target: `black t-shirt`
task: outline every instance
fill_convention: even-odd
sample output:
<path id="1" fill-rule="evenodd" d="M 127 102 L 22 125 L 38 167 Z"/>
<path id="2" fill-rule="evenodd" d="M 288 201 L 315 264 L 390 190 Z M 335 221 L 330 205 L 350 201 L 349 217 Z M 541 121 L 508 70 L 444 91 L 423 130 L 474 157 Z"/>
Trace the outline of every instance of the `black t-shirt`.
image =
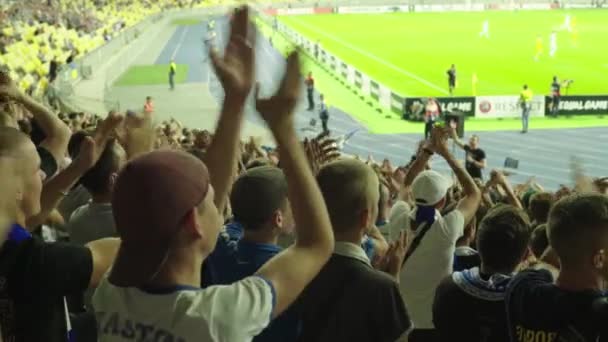
<path id="1" fill-rule="evenodd" d="M 591 290 L 574 292 L 561 289 L 554 284 L 551 273 L 546 270 L 527 270 L 522 272 L 513 279 L 508 288 L 506 300 L 509 328 L 512 341 L 566 341 L 570 342 L 597 341 L 606 341 L 607 323 L 593 307 L 593 302 L 604 295 L 600 292 Z M 532 335 L 536 339 L 529 339 Z"/>
<path id="2" fill-rule="evenodd" d="M 454 69 L 450 69 L 447 71 L 449 83 L 451 84 L 455 84 L 456 80 L 456 70 Z"/>
<path id="3" fill-rule="evenodd" d="M 559 96 L 560 94 L 560 89 L 561 87 L 559 82 L 555 81 L 551 83 L 551 91 L 553 96 Z"/>
<path id="4" fill-rule="evenodd" d="M 80 293 L 87 289 L 93 269 L 93 262 L 91 253 L 88 248 L 69 244 L 57 243 L 50 244 L 33 237 L 18 241 L 7 240 L 0 250 L 0 325 L 3 341 L 40 341 L 51 342 L 58 341 L 65 342 L 67 334 L 66 320 L 64 310 L 64 296 Z"/>
<path id="5" fill-rule="evenodd" d="M 46 175 L 47 179 L 51 177 L 56 173 L 58 168 L 58 164 L 54 157 L 48 150 L 43 147 L 37 147 L 37 151 L 41 160 L 40 168 Z"/>
<path id="6" fill-rule="evenodd" d="M 475 161 L 480 162 L 486 158 L 485 152 L 481 148 L 473 149 L 468 145 L 464 145 L 464 149 L 466 153 L 466 159 L 465 165 L 466 169 L 471 177 L 483 179 L 482 169 L 477 166 L 473 163 L 468 161 L 468 156 L 471 156 Z"/>
<path id="7" fill-rule="evenodd" d="M 504 293 L 497 290 L 492 291 L 475 287 L 472 283 L 462 282 L 461 287 L 456 283 L 452 275 L 445 278 L 437 288 L 433 305 L 433 323 L 440 336 L 440 341 L 509 342 L 505 308 L 504 303 Z M 462 289 L 467 288 L 468 292 Z"/>
<path id="8" fill-rule="evenodd" d="M 396 340 L 411 328 L 411 322 L 397 284 L 390 276 L 374 269 L 369 265 L 358 259 L 334 254 L 318 275 L 309 285 L 294 305 L 294 309 L 301 319 L 301 333 L 298 341 L 335 342 L 365 341 L 384 342 L 392 342 Z"/>

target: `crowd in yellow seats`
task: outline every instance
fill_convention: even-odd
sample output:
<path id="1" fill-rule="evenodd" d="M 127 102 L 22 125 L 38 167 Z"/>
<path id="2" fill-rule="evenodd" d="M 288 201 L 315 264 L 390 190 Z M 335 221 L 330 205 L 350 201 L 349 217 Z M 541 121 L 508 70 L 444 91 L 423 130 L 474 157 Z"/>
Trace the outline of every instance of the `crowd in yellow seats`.
<path id="1" fill-rule="evenodd" d="M 13 80 L 17 82 L 22 90 L 41 98 L 48 87 L 49 81 L 53 81 L 55 72 L 50 71 L 53 60 L 60 67 L 70 67 L 70 63 L 90 52 L 117 36 L 123 30 L 136 24 L 146 17 L 173 7 L 193 5 L 193 1 L 178 0 L 103 0 L 89 1 L 63 0 L 40 1 L 22 0 L 0 9 L 0 68 L 7 70 Z M 74 78 L 78 77 L 78 70 L 74 68 L 69 74 Z M 202 1 L 194 1 L 198 5 Z"/>

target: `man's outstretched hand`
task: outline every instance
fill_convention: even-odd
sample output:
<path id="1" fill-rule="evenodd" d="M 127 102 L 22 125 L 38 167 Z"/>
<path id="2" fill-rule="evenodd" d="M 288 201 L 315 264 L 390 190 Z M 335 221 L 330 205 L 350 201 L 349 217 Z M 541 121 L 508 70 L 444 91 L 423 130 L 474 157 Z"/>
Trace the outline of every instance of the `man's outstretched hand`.
<path id="1" fill-rule="evenodd" d="M 225 92 L 226 100 L 244 102 L 250 92 L 253 85 L 254 75 L 254 50 L 256 35 L 256 31 L 249 19 L 249 8 L 245 6 L 236 10 L 232 21 L 230 37 L 223 58 L 213 48 L 210 52 L 210 56 L 212 64 Z"/>
<path id="2" fill-rule="evenodd" d="M 295 51 L 288 56 L 286 70 L 279 88 L 273 96 L 267 99 L 261 99 L 259 96 L 259 83 L 255 88 L 256 98 L 256 108 L 266 122 L 274 133 L 285 132 L 285 130 L 292 131 L 294 126 L 294 111 L 300 96 L 302 86 L 300 68 L 299 54 Z"/>
<path id="3" fill-rule="evenodd" d="M 98 127 L 92 137 L 86 137 L 81 146 L 78 156 L 74 162 L 85 172 L 91 168 L 96 164 L 104 150 L 113 133 L 123 120 L 123 116 L 116 113 L 111 113 Z"/>

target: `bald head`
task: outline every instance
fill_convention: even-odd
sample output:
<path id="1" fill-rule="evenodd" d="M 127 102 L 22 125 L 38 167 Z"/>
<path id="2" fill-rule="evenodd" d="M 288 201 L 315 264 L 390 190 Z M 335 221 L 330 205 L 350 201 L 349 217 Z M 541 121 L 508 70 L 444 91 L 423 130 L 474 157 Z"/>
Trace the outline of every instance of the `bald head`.
<path id="1" fill-rule="evenodd" d="M 377 176 L 371 168 L 362 162 L 354 159 L 343 159 L 328 164 L 321 169 L 316 178 L 326 203 L 334 231 L 339 233 L 357 229 L 366 228 L 365 226 L 375 221 L 377 213 L 377 208 L 379 197 L 379 182 Z"/>

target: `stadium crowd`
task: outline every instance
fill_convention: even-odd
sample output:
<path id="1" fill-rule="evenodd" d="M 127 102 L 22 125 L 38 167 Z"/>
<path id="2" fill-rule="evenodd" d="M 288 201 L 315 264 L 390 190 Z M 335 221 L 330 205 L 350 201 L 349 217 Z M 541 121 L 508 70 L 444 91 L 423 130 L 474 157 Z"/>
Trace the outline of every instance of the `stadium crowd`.
<path id="1" fill-rule="evenodd" d="M 235 10 L 228 47 L 222 56 L 212 51 L 211 59 L 225 94 L 215 133 L 188 128 L 173 119 L 154 125 L 152 113 L 110 112 L 105 118 L 85 113 L 57 114 L 34 98 L 22 80 L 36 70 L 25 69 L 28 59 L 18 68 L 0 74 L 0 225 L 4 241 L 0 250 L 0 327 L 3 341 L 250 341 L 599 341 L 606 339 L 606 282 L 608 278 L 608 178 L 591 180 L 578 170 L 576 183 L 551 193 L 534 182 L 513 185 L 502 171 L 492 170 L 487 181 L 472 176 L 447 146 L 454 132 L 435 126 L 408 165 L 394 167 L 389 160 L 377 163 L 341 155 L 328 132 L 299 142 L 292 117 L 304 84 L 296 51 L 290 55 L 280 88 L 271 98 L 260 99 L 254 79 L 254 33 L 250 28 L 247 8 Z M 256 108 L 277 141 L 277 148 L 264 147 L 254 138 L 240 142 L 245 102 L 251 92 L 255 92 Z M 66 31 L 115 35 L 117 20 L 100 19 L 101 25 L 85 20 L 65 26 Z M 17 35 L 51 27 L 42 24 L 42 12 L 21 22 Z M 2 37 L 7 52 L 17 43 L 29 48 L 31 60 L 39 60 L 34 41 L 13 40 L 11 34 Z M 451 168 L 455 177 L 448 177 L 432 170 L 429 160 L 442 157 Z M 90 7 L 93 18 L 101 13 L 116 19 L 106 7 Z M 124 6 L 147 7 L 140 2 L 124 1 Z M 83 43 L 92 48 L 101 41 L 94 38 Z M 91 49 L 75 47 L 80 55 Z M 156 5 L 141 13 L 151 14 Z M 472 148 L 458 140 L 462 149 Z"/>
<path id="2" fill-rule="evenodd" d="M 136 24 L 146 17 L 171 8 L 187 6 L 200 6 L 204 4 L 200 1 L 186 1 L 164 0 L 157 1 L 109 0 L 84 1 L 64 0 L 42 1 L 38 0 L 22 0 L 3 5 L 0 1 L 0 65 L 6 68 L 21 90 L 38 98 L 43 98 L 48 88 L 49 83 L 53 82 L 61 68 L 69 68 L 69 77 L 77 78 L 80 71 L 73 62 L 114 38 L 124 30 Z"/>

